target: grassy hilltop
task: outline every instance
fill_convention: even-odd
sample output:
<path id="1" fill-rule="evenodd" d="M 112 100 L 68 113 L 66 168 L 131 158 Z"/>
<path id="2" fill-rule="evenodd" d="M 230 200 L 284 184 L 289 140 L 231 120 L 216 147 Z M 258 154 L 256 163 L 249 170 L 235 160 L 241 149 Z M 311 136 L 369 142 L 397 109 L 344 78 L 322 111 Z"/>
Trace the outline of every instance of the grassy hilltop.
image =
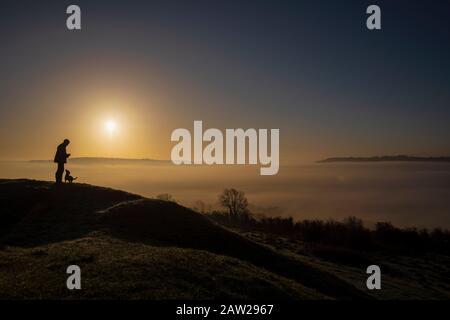
<path id="1" fill-rule="evenodd" d="M 63 185 L 58 187 L 49 182 L 26 180 L 0 180 L 0 299 L 39 298 L 63 299 L 70 298 L 173 299 L 256 298 L 287 299 L 364 299 L 369 297 L 365 292 L 327 272 L 239 235 L 220 226 L 200 214 L 172 202 L 149 199 L 125 192 L 83 184 Z M 80 265 L 82 272 L 82 290 L 69 291 L 66 287 L 66 267 L 72 264 Z"/>
<path id="2" fill-rule="evenodd" d="M 82 184 L 56 186 L 49 182 L 29 180 L 0 180 L 0 299 L 266 299 L 292 300 L 311 299 L 449 299 L 450 291 L 448 281 L 450 256 L 444 252 L 376 249 L 362 250 L 343 247 L 336 243 L 318 243 L 301 241 L 271 232 L 264 232 L 231 226 L 189 209 L 172 202 L 145 198 L 122 191 Z M 365 285 L 367 276 L 365 269 L 371 264 L 380 265 L 382 272 L 382 291 L 368 291 Z M 82 290 L 69 291 L 66 287 L 67 267 L 73 264 L 80 266 L 82 273 Z"/>

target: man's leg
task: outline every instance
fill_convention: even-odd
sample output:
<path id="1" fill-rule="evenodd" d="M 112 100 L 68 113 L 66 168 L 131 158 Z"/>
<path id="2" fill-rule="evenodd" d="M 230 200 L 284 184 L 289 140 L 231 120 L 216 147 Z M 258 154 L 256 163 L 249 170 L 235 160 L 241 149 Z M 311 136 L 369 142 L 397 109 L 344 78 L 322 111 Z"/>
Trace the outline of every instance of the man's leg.
<path id="1" fill-rule="evenodd" d="M 58 165 L 57 170 L 55 175 L 56 181 L 56 183 L 62 183 L 62 178 L 64 171 L 64 163 L 58 163 Z"/>

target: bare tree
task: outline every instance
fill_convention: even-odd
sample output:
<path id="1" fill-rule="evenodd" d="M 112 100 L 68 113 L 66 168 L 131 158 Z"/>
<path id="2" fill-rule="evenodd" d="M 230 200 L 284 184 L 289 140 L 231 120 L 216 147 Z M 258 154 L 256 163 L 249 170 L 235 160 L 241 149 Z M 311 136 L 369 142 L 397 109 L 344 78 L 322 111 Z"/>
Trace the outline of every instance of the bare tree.
<path id="1" fill-rule="evenodd" d="M 248 201 L 243 192 L 233 189 L 225 189 L 219 197 L 219 204 L 228 210 L 231 217 L 236 218 L 239 216 L 248 214 Z"/>
<path id="2" fill-rule="evenodd" d="M 194 202 L 193 210 L 203 214 L 207 212 L 206 205 L 202 200 L 198 200 Z"/>

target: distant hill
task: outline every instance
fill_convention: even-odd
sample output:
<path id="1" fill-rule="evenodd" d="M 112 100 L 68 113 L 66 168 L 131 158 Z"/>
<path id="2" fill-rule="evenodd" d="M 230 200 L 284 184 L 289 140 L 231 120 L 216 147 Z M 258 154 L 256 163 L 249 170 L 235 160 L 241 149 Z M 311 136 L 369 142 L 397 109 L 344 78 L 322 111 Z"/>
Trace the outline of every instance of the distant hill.
<path id="1" fill-rule="evenodd" d="M 84 184 L 66 184 L 58 186 L 50 182 L 27 180 L 0 180 L 0 289 L 0 299 L 40 298 L 65 299 L 132 299 L 136 298 L 157 299 L 268 299 L 365 299 L 370 298 L 366 293 L 331 273 L 278 252 L 224 228 L 198 213 L 172 202 L 150 199 L 121 191 Z M 72 264 L 80 265 L 82 272 L 82 290 L 71 291 L 66 289 L 66 267 Z"/>
<path id="2" fill-rule="evenodd" d="M 171 160 L 166 160 L 144 159 L 122 158 L 93 157 L 76 157 L 72 158 L 68 158 L 71 163 L 88 164 L 114 164 L 135 163 L 139 163 L 143 164 L 147 163 L 156 164 L 162 164 L 169 163 Z M 30 160 L 30 162 L 37 163 L 45 162 L 45 163 L 49 162 L 53 162 L 53 160 Z"/>
<path id="3" fill-rule="evenodd" d="M 320 163 L 324 163 L 345 162 L 450 162 L 450 157 L 421 157 L 402 155 L 395 156 L 384 156 L 362 157 L 337 157 L 329 158 L 322 160 L 316 162 Z"/>

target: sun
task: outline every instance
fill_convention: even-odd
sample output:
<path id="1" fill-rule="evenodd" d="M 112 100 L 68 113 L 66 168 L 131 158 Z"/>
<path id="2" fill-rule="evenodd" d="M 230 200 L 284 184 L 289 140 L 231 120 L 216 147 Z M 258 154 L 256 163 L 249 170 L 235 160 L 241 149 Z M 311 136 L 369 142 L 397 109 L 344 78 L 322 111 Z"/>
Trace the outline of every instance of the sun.
<path id="1" fill-rule="evenodd" d="M 105 129 L 108 134 L 112 136 L 115 133 L 117 129 L 117 123 L 113 120 L 110 119 L 105 122 Z"/>

